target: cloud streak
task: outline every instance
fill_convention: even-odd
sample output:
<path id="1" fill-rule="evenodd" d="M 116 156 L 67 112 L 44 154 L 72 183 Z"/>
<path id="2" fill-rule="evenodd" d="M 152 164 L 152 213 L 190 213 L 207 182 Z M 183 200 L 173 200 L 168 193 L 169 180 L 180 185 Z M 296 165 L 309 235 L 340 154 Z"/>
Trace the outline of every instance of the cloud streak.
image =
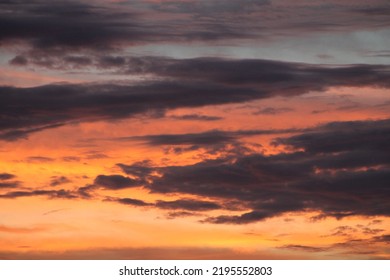
<path id="1" fill-rule="evenodd" d="M 67 123 L 100 120 L 111 120 L 127 118 L 152 112 L 163 112 L 170 109 L 200 107 L 208 105 L 219 105 L 244 102 L 259 99 L 281 96 L 287 97 L 300 95 L 313 91 L 321 91 L 334 86 L 351 86 L 390 87 L 388 67 L 379 65 L 319 66 L 303 64 L 261 60 L 231 60 L 200 58 L 187 60 L 173 60 L 168 63 L 160 62 L 146 71 L 152 71 L 163 79 L 133 84 L 119 83 L 95 84 L 53 84 L 30 88 L 0 87 L 0 139 L 11 141 L 25 137 L 30 133 L 60 126 Z"/>

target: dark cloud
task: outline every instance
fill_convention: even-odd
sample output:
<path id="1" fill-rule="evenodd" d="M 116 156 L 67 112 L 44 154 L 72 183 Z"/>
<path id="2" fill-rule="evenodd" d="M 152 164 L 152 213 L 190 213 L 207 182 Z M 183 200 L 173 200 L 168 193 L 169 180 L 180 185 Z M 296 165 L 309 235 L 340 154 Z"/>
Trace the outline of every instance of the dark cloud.
<path id="1" fill-rule="evenodd" d="M 220 23 L 214 23 L 208 20 L 194 21 L 189 16 L 185 21 L 194 23 L 193 28 L 189 28 L 181 21 L 165 19 L 155 10 L 149 10 L 139 1 L 132 5 L 99 4 L 70 1 L 53 3 L 48 1 L 31 1 L 27 4 L 16 1 L 3 2 L 0 5 L 0 25 L 3 26 L 3 31 L 0 35 L 0 41 L 12 43 L 21 41 L 29 44 L 36 49 L 45 49 L 58 52 L 71 50 L 90 49 L 100 51 L 153 42 L 161 42 L 191 40 L 220 40 L 226 38 L 238 38 L 243 37 L 234 27 Z M 142 13 L 136 6 L 144 6 Z"/>
<path id="2" fill-rule="evenodd" d="M 3 180 L 7 180 L 14 179 L 16 176 L 12 174 L 8 173 L 0 173 L 0 178 L 1 182 Z"/>
<path id="3" fill-rule="evenodd" d="M 118 198 L 120 199 L 116 199 L 116 201 L 122 204 L 136 206 L 149 206 L 154 204 L 146 203 L 145 201 L 137 199 L 127 198 Z"/>
<path id="4" fill-rule="evenodd" d="M 331 123 L 319 126 L 292 136 L 275 140 L 279 145 L 283 143 L 292 147 L 291 152 L 271 155 L 252 154 L 206 160 L 191 165 L 179 166 L 153 167 L 149 165 L 137 170 L 137 166 L 118 164 L 125 173 L 136 175 L 138 179 L 145 182 L 144 187 L 153 192 L 187 194 L 227 201 L 234 200 L 239 202 L 242 210 L 247 212 L 239 215 L 228 215 L 205 218 L 203 222 L 240 224 L 251 223 L 290 212 L 320 211 L 323 217 L 332 216 L 338 218 L 355 215 L 374 216 L 390 216 L 390 191 L 388 183 L 390 179 L 390 151 L 387 144 L 390 133 L 390 120 L 368 121 Z"/>
<path id="5" fill-rule="evenodd" d="M 323 90 L 332 86 L 375 86 L 390 87 L 388 67 L 379 65 L 354 65 L 341 67 L 331 66 L 318 66 L 261 60 L 228 60 L 208 58 L 198 58 L 185 60 L 161 59 L 154 62 L 147 60 L 152 65 L 146 67 L 145 72 L 150 72 L 165 78 L 161 80 L 154 80 L 131 84 L 116 83 L 98 84 L 55 84 L 29 88 L 0 87 L 0 138 L 4 140 L 14 140 L 25 137 L 31 133 L 73 122 L 89 121 L 105 119 L 120 119 L 148 113 L 159 112 L 171 109 L 197 107 L 242 102 L 275 96 L 294 96 L 317 90 Z"/>
<path id="6" fill-rule="evenodd" d="M 28 61 L 27 58 L 21 55 L 19 55 L 15 56 L 11 61 L 10 59 L 10 64 L 12 65 L 23 66 L 27 65 Z"/>
<path id="7" fill-rule="evenodd" d="M 390 140 L 390 119 L 374 121 L 360 121 L 338 122 L 333 122 L 322 126 L 316 131 L 311 133 L 307 133 L 290 137 L 291 138 L 278 139 L 274 141 L 275 146 L 281 144 L 290 146 L 296 149 L 303 148 L 308 152 L 313 153 L 323 153 L 340 152 L 354 150 L 359 151 L 378 151 L 385 154 L 389 153 L 390 149 L 388 144 Z"/>
<path id="8" fill-rule="evenodd" d="M 69 183 L 72 181 L 67 178 L 68 177 L 62 176 L 56 176 L 52 177 L 52 179 L 50 183 L 50 186 L 56 186 L 64 184 Z"/>
<path id="9" fill-rule="evenodd" d="M 170 201 L 164 201 L 160 200 L 156 202 L 155 206 L 162 209 L 176 210 L 183 209 L 181 210 L 194 211 L 207 211 L 221 209 L 221 206 L 216 203 L 209 201 L 205 201 L 190 199 L 178 199 L 180 200 Z"/>
<path id="10" fill-rule="evenodd" d="M 0 173 L 0 189 L 5 188 L 15 188 L 19 186 L 20 184 L 20 182 L 18 181 L 9 181 L 16 178 L 16 176 L 12 174 L 8 173 Z"/>
<path id="11" fill-rule="evenodd" d="M 137 0 L 129 2 L 113 2 L 91 1 L 86 2 L 66 1 L 55 2 L 44 0 L 35 0 L 28 3 L 17 1 L 1 1 L 0 6 L 0 24 L 3 28 L 0 37 L 1 45 L 24 46 L 16 49 L 30 49 L 29 57 L 19 54 L 10 62 L 14 65 L 24 65 L 33 61 L 40 65 L 52 67 L 58 62 L 38 55 L 52 53 L 58 54 L 65 63 L 60 67 L 76 67 L 92 63 L 84 54 L 95 53 L 107 53 L 107 50 L 118 52 L 131 46 L 148 44 L 202 42 L 227 42 L 244 40 L 257 43 L 280 37 L 299 36 L 309 33 L 337 31 L 350 31 L 385 28 L 389 26 L 388 14 L 389 6 L 385 0 L 371 7 L 364 3 L 355 3 L 351 6 L 336 2 L 325 6 L 321 3 L 301 4 L 303 3 L 276 4 L 269 0 L 221 1 L 165 1 L 161 3 Z M 99 62 L 101 66 L 122 65 L 123 61 L 120 56 L 102 56 Z"/>
<path id="12" fill-rule="evenodd" d="M 65 122 L 123 118 L 160 109 L 172 109 L 182 107 L 194 107 L 213 104 L 239 102 L 256 98 L 257 93 L 253 90 L 249 89 L 229 88 L 222 86 L 207 84 L 193 84 L 165 82 L 154 82 L 146 85 L 116 85 L 112 84 L 102 85 L 74 85 L 62 84 L 50 85 L 32 88 L 20 88 L 0 87 L 0 131 L 4 131 L 1 135 L 3 139 L 8 140 L 26 136 L 26 134 L 40 130 L 44 127 L 56 126 Z M 236 94 L 238 89 L 241 94 Z"/>
<path id="13" fill-rule="evenodd" d="M 170 118 L 177 120 L 182 120 L 199 121 L 216 121 L 224 119 L 222 117 L 214 116 L 203 115 L 195 114 L 190 114 L 188 115 L 176 115 L 170 116 Z"/>
<path id="14" fill-rule="evenodd" d="M 264 108 L 253 113 L 255 115 L 275 115 L 288 112 L 294 111 L 294 109 L 286 107 L 279 108 L 267 107 L 268 108 Z"/>
<path id="15" fill-rule="evenodd" d="M 379 255 L 383 252 L 382 247 L 389 243 L 390 235 L 384 235 L 376 236 L 364 239 L 351 237 L 346 239 L 345 241 L 324 246 L 310 246 L 294 244 L 285 245 L 277 248 L 280 249 L 298 251 L 304 251 L 313 253 L 320 252 L 326 252 L 329 254 L 337 252 L 340 257 L 340 255 L 348 256 L 348 258 L 355 258 L 360 255 L 364 255 L 369 258 L 377 259 Z"/>
<path id="16" fill-rule="evenodd" d="M 150 161 L 146 160 L 145 161 L 137 162 L 131 165 L 119 164 L 116 165 L 121 168 L 124 173 L 133 177 L 138 178 L 145 178 L 151 175 L 152 172 L 154 172 L 154 168 L 152 166 Z"/>
<path id="17" fill-rule="evenodd" d="M 0 198 L 4 198 L 13 199 L 21 197 L 43 196 L 48 196 L 46 197 L 52 198 L 73 199 L 78 197 L 70 191 L 62 189 L 60 190 L 43 190 L 23 191 L 18 191 L 10 192 L 3 194 L 0 195 Z"/>
<path id="18" fill-rule="evenodd" d="M 17 181 L 8 181 L 4 182 L 0 181 L 0 189 L 5 188 L 15 188 L 19 186 L 21 184 Z"/>
<path id="19" fill-rule="evenodd" d="M 143 183 L 138 180 L 135 180 L 131 178 L 122 176 L 123 175 L 99 175 L 94 179 L 94 184 L 103 187 L 107 189 L 115 190 L 134 187 L 140 186 Z"/>
<path id="20" fill-rule="evenodd" d="M 225 59 L 214 57 L 202 57 L 187 59 L 177 59 L 168 57 L 148 56 L 116 56 L 110 57 L 97 55 L 88 57 L 73 57 L 75 61 L 83 60 L 83 62 L 75 65 L 69 62 L 69 58 L 58 57 L 49 53 L 31 54 L 31 64 L 57 69 L 78 69 L 84 65 L 87 69 L 93 67 L 99 70 L 117 74 L 148 75 L 155 77 L 179 79 L 183 81 L 199 81 L 229 85 L 246 85 L 259 90 L 281 95 L 292 95 L 305 93 L 309 91 L 320 90 L 333 86 L 363 86 L 368 85 L 389 87 L 388 76 L 388 65 L 353 64 L 349 65 L 319 65 L 287 62 L 258 59 Z M 101 64 L 101 60 L 121 61 L 117 63 Z M 40 60 L 46 59 L 51 62 L 44 63 Z"/>
<path id="21" fill-rule="evenodd" d="M 169 212 L 166 216 L 167 219 L 173 219 L 180 218 L 184 217 L 197 216 L 198 214 L 194 212 L 184 211 L 176 211 L 174 212 Z"/>
<path id="22" fill-rule="evenodd" d="M 191 1 L 185 2 L 181 1 L 170 1 L 167 3 L 154 3 L 150 5 L 151 8 L 159 10 L 166 12 L 195 14 L 199 16 L 212 16 L 224 14 L 235 14 L 239 12 L 244 12 L 248 13 L 253 12 L 258 9 L 262 8 L 266 5 L 268 5 L 272 2 L 269 0 L 241 0 L 219 1 L 210 1 L 195 0 Z"/>
<path id="23" fill-rule="evenodd" d="M 58 123 L 60 124 L 47 125 L 45 126 L 40 126 L 33 128 L 17 129 L 9 130 L 4 133 L 0 133 L 0 140 L 9 141 L 13 141 L 21 139 L 27 139 L 29 134 L 39 132 L 44 130 L 49 129 L 60 127 L 65 124 Z M 11 122 L 11 127 L 12 125 L 12 120 Z M 2 130 L 0 127 L 0 131 Z"/>
<path id="24" fill-rule="evenodd" d="M 188 212 L 195 214 L 199 211 L 210 211 L 215 210 L 222 209 L 222 206 L 216 203 L 211 201 L 190 199 L 180 199 L 172 201 L 157 200 L 155 203 L 148 203 L 142 200 L 130 198 L 119 198 L 109 197 L 104 200 L 106 201 L 117 202 L 122 204 L 141 207 L 148 206 L 152 206 L 160 209 L 167 210 L 182 210 L 180 211 L 171 212 L 171 213 Z"/>
<path id="25" fill-rule="evenodd" d="M 97 186 L 95 185 L 86 185 L 86 186 L 78 188 L 77 191 L 77 196 L 78 196 L 85 199 L 89 199 L 93 198 L 93 191 L 96 190 Z"/>
<path id="26" fill-rule="evenodd" d="M 367 84 L 382 86 L 389 86 L 389 83 L 382 79 L 388 76 L 386 72 L 389 66 L 379 65 L 356 65 L 334 66 L 316 65 L 255 59 L 232 60 L 215 58 L 172 59 L 168 58 L 143 57 L 130 60 L 128 64 L 128 73 L 152 73 L 160 76 L 173 77 L 185 79 L 207 80 L 225 84 L 254 85 L 259 85 L 267 91 L 272 91 L 287 90 L 286 95 L 294 94 L 295 90 L 300 91 L 309 88 L 312 90 L 321 90 L 330 86 L 346 86 L 350 85 L 355 86 Z"/>
<path id="27" fill-rule="evenodd" d="M 0 41 L 15 40 L 23 40 L 28 42 L 38 48 L 63 47 L 70 47 L 77 48 L 84 47 L 97 48 L 108 47 L 114 42 L 127 37 L 129 42 L 143 38 L 143 34 L 147 34 L 149 32 L 138 32 L 135 22 L 135 15 L 130 12 L 116 12 L 102 7 L 79 3 L 73 1 L 51 3 L 43 1 L 32 1 L 27 4 L 13 1 L 11 2 L 2 2 L 0 6 L 2 11 L 0 23 L 5 28 L 0 37 Z"/>
<path id="28" fill-rule="evenodd" d="M 149 145 L 153 146 L 158 145 L 212 145 L 232 142 L 241 137 L 272 134 L 287 133 L 295 130 L 264 130 L 230 131 L 232 132 L 226 131 L 213 130 L 211 131 L 197 133 L 177 134 L 166 134 L 154 135 L 138 136 L 119 138 L 113 140 L 128 140 L 145 142 Z"/>
<path id="29" fill-rule="evenodd" d="M 377 242 L 383 242 L 389 244 L 390 242 L 390 234 L 386 234 L 388 235 L 385 235 L 374 237 L 374 240 Z"/>

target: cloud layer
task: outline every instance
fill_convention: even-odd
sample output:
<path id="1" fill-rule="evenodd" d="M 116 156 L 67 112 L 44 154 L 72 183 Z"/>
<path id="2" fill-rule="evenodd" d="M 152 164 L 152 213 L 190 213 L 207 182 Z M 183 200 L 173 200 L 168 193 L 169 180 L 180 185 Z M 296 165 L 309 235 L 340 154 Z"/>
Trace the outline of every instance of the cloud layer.
<path id="1" fill-rule="evenodd" d="M 240 224 L 259 221 L 285 213 L 307 211 L 318 211 L 322 213 L 322 217 L 331 216 L 338 218 L 354 215 L 372 216 L 381 215 L 390 216 L 390 190 L 387 183 L 390 179 L 390 151 L 387 144 L 390 136 L 390 120 L 375 121 L 335 122 L 313 128 L 310 132 L 304 132 L 288 137 L 274 139 L 274 145 L 286 145 L 293 151 L 269 156 L 254 154 L 238 157 L 229 157 L 203 161 L 192 165 L 180 166 L 154 167 L 118 164 L 124 172 L 146 182 L 143 186 L 153 192 L 169 194 L 173 193 L 209 197 L 222 201 L 226 205 L 238 203 L 249 211 L 240 215 L 209 217 L 204 222 Z M 151 175 L 157 171 L 159 176 Z M 150 145 L 159 145 L 154 142 Z"/>
<path id="2" fill-rule="evenodd" d="M 0 139 L 11 141 L 28 136 L 28 134 L 74 122 L 121 119 L 147 113 L 155 112 L 156 118 L 163 112 L 170 109 L 199 107 L 209 105 L 218 105 L 236 103 L 279 96 L 287 97 L 300 95 L 313 91 L 321 91 L 333 86 L 351 86 L 390 87 L 388 66 L 375 65 L 323 66 L 316 66 L 304 64 L 262 60 L 230 60 L 207 58 L 180 60 L 164 59 L 157 64 L 146 67 L 145 72 L 151 72 L 161 78 L 150 81 L 137 83 L 75 84 L 53 84 L 30 88 L 0 87 Z"/>

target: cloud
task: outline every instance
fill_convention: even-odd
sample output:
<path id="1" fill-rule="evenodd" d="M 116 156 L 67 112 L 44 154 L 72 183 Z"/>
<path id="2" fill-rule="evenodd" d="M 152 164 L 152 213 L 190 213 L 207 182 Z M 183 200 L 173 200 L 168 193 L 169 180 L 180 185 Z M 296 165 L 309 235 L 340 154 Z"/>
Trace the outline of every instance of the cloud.
<path id="1" fill-rule="evenodd" d="M 15 129 L 6 131 L 5 133 L 0 133 L 0 140 L 9 141 L 13 141 L 21 139 L 27 139 L 29 134 L 39 132 L 48 129 L 60 127 L 64 125 L 65 124 L 59 123 L 57 124 L 41 126 L 40 126 L 33 128 Z M 11 124 L 12 126 L 12 122 L 11 120 Z M 0 130 L 1 132 L 1 127 Z"/>
<path id="2" fill-rule="evenodd" d="M 14 179 L 16 176 L 12 174 L 8 173 L 0 173 L 0 179 L 1 181 L 6 180 Z"/>
<path id="3" fill-rule="evenodd" d="M 193 216 L 197 216 L 198 214 L 194 212 L 184 211 L 176 211 L 174 212 L 169 212 L 166 216 L 167 219 L 173 219 L 187 217 Z"/>
<path id="4" fill-rule="evenodd" d="M 69 183 L 72 181 L 67 178 L 68 177 L 62 176 L 56 176 L 52 177 L 52 179 L 50 183 L 50 186 L 56 186 L 64 184 Z"/>
<path id="5" fill-rule="evenodd" d="M 335 2 L 325 6 L 321 3 L 275 3 L 269 0 L 254 0 L 206 1 L 201 0 L 152 2 L 138 0 L 120 3 L 95 1 L 83 2 L 70 1 L 53 3 L 50 1 L 31 1 L 27 4 L 17 1 L 3 1 L 0 5 L 0 25 L 5 28 L 0 37 L 0 41 L 12 44 L 29 44 L 32 48 L 67 53 L 68 50 L 90 50 L 103 52 L 108 49 L 116 50 L 130 46 L 154 43 L 199 41 L 204 42 L 224 42 L 228 40 L 260 40 L 265 41 L 275 38 L 308 33 L 338 31 L 352 31 L 371 28 L 376 29 L 388 26 L 388 4 L 385 0 L 376 2 L 374 6 L 367 6 L 367 2 L 358 2 L 353 5 Z"/>
<path id="6" fill-rule="evenodd" d="M 278 96 L 295 96 L 336 86 L 357 86 L 390 87 L 388 66 L 376 65 L 323 66 L 316 66 L 304 64 L 262 60 L 229 60 L 210 58 L 193 59 L 181 60 L 163 59 L 153 66 L 144 71 L 153 73 L 162 78 L 131 84 L 116 82 L 101 84 L 54 84 L 28 88 L 0 87 L 0 108 L 0 139 L 8 141 L 26 137 L 28 134 L 74 122 L 122 119 L 155 112 L 163 112 L 170 109 L 202 107 L 208 105 L 218 105 L 236 103 Z"/>
<path id="7" fill-rule="evenodd" d="M 161 209 L 166 210 L 184 210 L 179 212 L 175 211 L 170 213 L 190 212 L 194 214 L 199 211 L 210 211 L 215 210 L 222 209 L 222 206 L 214 202 L 210 201 L 191 199 L 180 199 L 172 201 L 158 200 L 153 203 L 149 203 L 142 200 L 130 198 L 123 198 L 108 197 L 104 201 L 116 202 L 127 205 L 141 207 L 150 206 Z M 172 217 L 176 215 L 168 215 L 172 218 Z"/>
<path id="8" fill-rule="evenodd" d="M 5 188 L 15 188 L 19 186 L 21 184 L 17 181 L 11 181 L 1 182 L 0 180 L 0 189 Z"/>
<path id="9" fill-rule="evenodd" d="M 321 153 L 340 152 L 352 150 L 361 151 L 382 151 L 387 154 L 390 150 L 387 144 L 390 139 L 390 122 L 389 118 L 384 120 L 372 121 L 358 121 L 334 122 L 321 126 L 314 132 L 297 135 L 288 138 L 280 139 L 276 139 L 273 143 L 276 145 L 287 145 L 295 149 L 303 148 L 306 151 L 312 153 Z"/>
<path id="10" fill-rule="evenodd" d="M 17 177 L 13 174 L 7 173 L 0 173 L 0 189 L 5 188 L 15 188 L 19 186 L 20 184 L 20 182 L 18 181 L 9 181 L 11 180 L 16 178 Z"/>
<path id="11" fill-rule="evenodd" d="M 167 3 L 156 3 L 150 4 L 151 8 L 159 10 L 166 12 L 181 13 L 197 14 L 199 16 L 212 16 L 224 14 L 235 14 L 243 12 L 249 13 L 262 8 L 266 5 L 268 5 L 272 2 L 269 0 L 241 0 L 217 1 L 191 0 L 193 1 L 170 1 Z"/>
<path id="12" fill-rule="evenodd" d="M 53 199 L 55 198 L 66 199 L 73 199 L 78 197 L 70 191 L 62 189 L 60 190 L 42 190 L 24 191 L 20 191 L 8 192 L 4 194 L 0 194 L 0 198 L 14 199 L 16 198 L 23 197 L 42 196 L 46 196 Z"/>
<path id="13" fill-rule="evenodd" d="M 136 162 L 131 165 L 122 164 L 120 163 L 116 165 L 121 168 L 124 173 L 133 177 L 138 178 L 145 178 L 151 175 L 152 172 L 154 172 L 154 168 L 152 166 L 151 162 L 147 160 L 139 162 Z"/>
<path id="14" fill-rule="evenodd" d="M 278 247 L 278 249 L 310 252 L 308 253 L 326 252 L 328 255 L 333 253 L 339 256 L 343 256 L 349 259 L 362 258 L 358 255 L 365 255 L 365 258 L 369 258 L 378 259 L 378 255 L 383 254 L 383 246 L 389 243 L 389 239 L 390 235 L 384 235 L 376 236 L 364 239 L 360 238 L 349 237 L 346 241 L 341 242 L 323 246 L 311 246 L 294 244 L 290 244 Z M 385 252 L 384 258 L 387 258 L 385 254 L 389 252 Z"/>
<path id="15" fill-rule="evenodd" d="M 106 189 L 116 190 L 121 189 L 135 187 L 139 186 L 143 183 L 138 180 L 133 179 L 128 177 L 125 177 L 121 175 L 99 175 L 95 178 L 94 183 L 95 185 L 103 187 Z"/>
<path id="16" fill-rule="evenodd" d="M 296 135 L 275 140 L 279 144 L 289 145 L 292 150 L 288 153 L 282 153 L 273 155 L 251 154 L 237 154 L 233 157 L 224 157 L 206 160 L 185 166 L 145 167 L 135 175 L 145 182 L 144 187 L 156 193 L 193 195 L 226 201 L 235 200 L 247 212 L 237 215 L 227 215 L 205 218 L 202 222 L 240 224 L 251 223 L 286 213 L 308 211 L 320 211 L 323 217 L 333 216 L 339 219 L 348 216 L 358 215 L 369 216 L 390 216 L 390 206 L 388 199 L 390 192 L 388 185 L 390 178 L 390 151 L 387 144 L 390 133 L 390 120 L 384 120 L 354 122 L 337 122 L 321 125 L 301 132 Z M 125 173 L 134 173 L 132 165 L 118 164 Z"/>
<path id="17" fill-rule="evenodd" d="M 233 142 L 241 137 L 245 137 L 250 136 L 274 134 L 287 133 L 297 131 L 293 129 L 283 129 L 281 130 L 253 130 L 231 131 L 225 131 L 215 130 L 204 132 L 197 133 L 175 134 L 146 135 L 144 136 L 136 136 L 117 138 L 111 139 L 114 141 L 137 141 L 144 142 L 151 146 L 162 145 L 213 145 L 218 144 L 229 143 Z"/>
<path id="18" fill-rule="evenodd" d="M 178 199 L 180 200 L 170 201 L 164 201 L 160 200 L 156 202 L 155 206 L 162 209 L 176 210 L 180 209 L 190 211 L 207 211 L 221 209 L 221 206 L 216 203 L 209 201 L 205 201 L 190 199 Z"/>
<path id="19" fill-rule="evenodd" d="M 111 43 L 120 41 L 120 39 L 128 37 L 130 42 L 140 39 L 144 37 L 141 32 L 138 32 L 136 26 L 135 15 L 129 11 L 125 12 L 115 11 L 101 7 L 72 1 L 66 2 L 51 3 L 46 1 L 32 1 L 27 5 L 14 1 L 2 2 L 1 24 L 5 30 L 0 37 L 1 41 L 16 40 L 23 40 L 28 42 L 38 48 L 50 48 L 59 47 L 78 48 L 85 47 L 96 48 L 109 47 Z M 144 30 L 143 34 L 147 34 L 148 30 Z"/>
<path id="20" fill-rule="evenodd" d="M 374 236 L 374 240 L 377 242 L 381 242 L 388 243 L 389 245 L 390 241 L 390 234 L 385 234 L 387 235 L 383 235 L 375 237 Z"/>
<path id="21" fill-rule="evenodd" d="M 214 116 L 203 115 L 195 114 L 190 114 L 188 115 L 174 115 L 168 116 L 171 118 L 177 120 L 182 120 L 199 121 L 216 121 L 224 119 L 222 117 Z"/>
<path id="22" fill-rule="evenodd" d="M 271 107 L 267 107 L 252 113 L 255 115 L 277 115 L 283 113 L 294 111 L 294 109 L 286 107 L 276 108 Z"/>
<path id="23" fill-rule="evenodd" d="M 313 246 L 298 245 L 292 244 L 288 244 L 290 245 L 287 245 L 279 247 L 281 249 L 295 250 L 299 251 L 303 251 L 313 253 L 326 251 L 326 248 Z"/>
<path id="24" fill-rule="evenodd" d="M 72 1 L 53 3 L 49 1 L 32 1 L 27 4 L 16 1 L 7 1 L 0 4 L 1 16 L 0 24 L 5 28 L 0 37 L 0 41 L 8 43 L 22 42 L 31 46 L 36 49 L 44 49 L 57 52 L 72 50 L 87 49 L 101 51 L 123 47 L 130 45 L 135 45 L 158 42 L 194 40 L 206 41 L 230 38 L 241 37 L 240 33 L 227 25 L 213 23 L 208 21 L 195 22 L 188 16 L 186 22 L 195 24 L 193 28 L 188 28 L 188 25 L 164 18 L 162 13 L 148 9 L 140 0 L 132 5 L 118 5 L 106 3 L 84 3 Z M 140 5 L 140 9 L 135 8 Z"/>
<path id="25" fill-rule="evenodd" d="M 149 206 L 154 204 L 146 203 L 145 201 L 137 199 L 127 198 L 119 198 L 114 201 L 116 201 L 122 204 L 134 206 L 139 206 L 143 207 L 144 206 Z"/>

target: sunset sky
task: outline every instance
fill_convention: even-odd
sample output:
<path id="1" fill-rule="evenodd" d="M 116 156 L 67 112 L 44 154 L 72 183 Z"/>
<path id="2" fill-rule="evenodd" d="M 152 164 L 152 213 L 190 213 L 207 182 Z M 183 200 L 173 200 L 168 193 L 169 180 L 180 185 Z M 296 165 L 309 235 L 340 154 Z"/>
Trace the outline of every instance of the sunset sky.
<path id="1" fill-rule="evenodd" d="M 221 0 L 35 1 L 3 0 L 0 6 L 0 259 L 390 259 L 390 2 L 386 0 Z"/>

